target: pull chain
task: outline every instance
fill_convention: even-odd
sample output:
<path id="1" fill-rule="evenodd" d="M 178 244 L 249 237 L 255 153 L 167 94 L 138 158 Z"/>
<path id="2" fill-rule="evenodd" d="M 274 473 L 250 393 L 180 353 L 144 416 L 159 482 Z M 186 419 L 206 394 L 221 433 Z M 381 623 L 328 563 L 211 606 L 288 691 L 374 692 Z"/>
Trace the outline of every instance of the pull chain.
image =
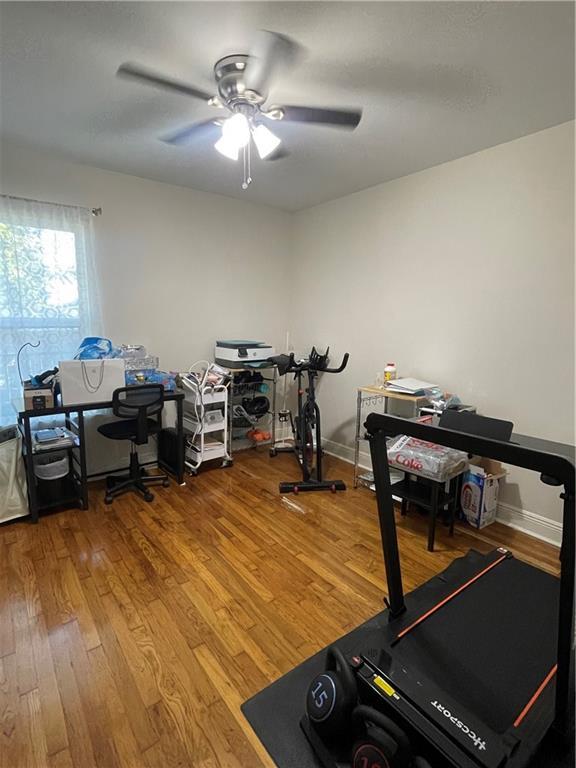
<path id="1" fill-rule="evenodd" d="M 246 190 L 252 181 L 251 172 L 251 141 L 249 141 L 243 149 L 243 176 L 242 189 Z"/>

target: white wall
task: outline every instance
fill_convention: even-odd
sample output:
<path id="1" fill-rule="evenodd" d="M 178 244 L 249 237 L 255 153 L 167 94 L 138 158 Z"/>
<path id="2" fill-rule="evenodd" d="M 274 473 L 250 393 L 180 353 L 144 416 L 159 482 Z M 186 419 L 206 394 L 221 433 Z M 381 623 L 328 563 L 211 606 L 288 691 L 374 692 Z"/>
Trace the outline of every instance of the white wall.
<path id="1" fill-rule="evenodd" d="M 304 351 L 313 343 L 331 345 L 334 359 L 347 350 L 352 355 L 345 374 L 324 378 L 320 385 L 324 432 L 334 450 L 350 458 L 354 428 L 355 387 L 372 381 L 387 360 L 395 360 L 401 374 L 429 378 L 478 406 L 482 413 L 513 420 L 517 431 L 574 442 L 574 123 L 566 124 L 292 215 L 249 203 L 65 162 L 42 152 L 12 145 L 2 147 L 1 190 L 9 194 L 104 208 L 96 224 L 106 332 L 118 342 L 140 342 L 159 355 L 164 369 L 182 368 L 200 357 L 211 356 L 213 340 L 219 336 L 262 336 L 282 348 L 287 326 L 296 349 Z M 512 471 L 502 493 L 502 515 L 544 536 L 557 539 L 560 510 L 555 490 L 544 487 L 531 474 Z M 547 391 L 544 376 L 555 384 Z"/>
<path id="2" fill-rule="evenodd" d="M 0 189 L 3 193 L 55 202 L 103 208 L 103 214 L 95 220 L 97 257 L 101 286 L 101 302 L 106 334 L 116 343 L 141 343 L 160 358 L 161 367 L 167 370 L 182 370 L 201 357 L 212 359 L 215 338 L 262 338 L 278 345 L 284 343 L 287 318 L 286 302 L 279 301 L 280 286 L 285 283 L 290 255 L 291 215 L 268 207 L 63 161 L 49 154 L 5 143 L 1 150 Z"/>
<path id="3" fill-rule="evenodd" d="M 396 361 L 400 375 L 412 375 L 433 381 L 474 404 L 484 414 L 513 420 L 516 431 L 574 443 L 574 123 L 567 123 L 500 146 L 309 209 L 295 215 L 295 263 L 292 294 L 301 298 L 302 306 L 292 316 L 293 339 L 297 348 L 312 343 L 330 343 L 336 357 L 346 350 L 352 354 L 348 370 L 339 376 L 326 376 L 320 387 L 325 434 L 335 450 L 350 456 L 354 428 L 355 386 L 372 382 L 388 360 Z M 513 470 L 502 491 L 503 511 L 519 522 L 518 508 L 557 521 L 561 513 L 556 490 L 542 486 L 533 475 Z M 536 519 L 539 534 L 555 538 L 555 527 Z"/>
<path id="4" fill-rule="evenodd" d="M 291 215 L 259 205 L 67 162 L 46 153 L 4 142 L 0 155 L 0 189 L 2 193 L 54 202 L 104 208 L 101 216 L 95 219 L 96 250 L 104 331 L 115 343 L 141 343 L 158 356 L 163 370 L 185 370 L 198 359 L 213 359 L 214 341 L 218 338 L 260 338 L 282 347 L 285 339 L 288 309 L 286 302 L 279 300 L 279 291 L 286 282 L 291 250 Z M 93 415 L 87 428 L 89 472 L 106 471 L 121 465 L 127 446 L 114 444 L 97 434 L 97 425 L 111 418 L 107 414 Z M 140 450 L 143 459 L 153 457 L 154 446 Z"/>

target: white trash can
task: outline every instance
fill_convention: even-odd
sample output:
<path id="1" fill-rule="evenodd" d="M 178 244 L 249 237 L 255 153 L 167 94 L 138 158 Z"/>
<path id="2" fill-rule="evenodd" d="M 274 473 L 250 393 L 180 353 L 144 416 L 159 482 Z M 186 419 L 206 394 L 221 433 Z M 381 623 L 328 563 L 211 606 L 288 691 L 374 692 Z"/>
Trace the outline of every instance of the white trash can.
<path id="1" fill-rule="evenodd" d="M 57 453 L 39 454 L 35 456 L 34 463 L 34 470 L 36 477 L 42 480 L 54 480 L 63 478 L 69 473 L 69 460 L 67 452 L 63 451 Z"/>

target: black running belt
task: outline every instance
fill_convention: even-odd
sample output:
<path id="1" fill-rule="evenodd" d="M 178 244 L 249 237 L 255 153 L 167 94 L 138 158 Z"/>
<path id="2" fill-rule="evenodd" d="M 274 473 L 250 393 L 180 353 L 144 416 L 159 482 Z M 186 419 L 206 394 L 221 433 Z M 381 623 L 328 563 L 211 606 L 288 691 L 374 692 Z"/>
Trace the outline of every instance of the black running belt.
<path id="1" fill-rule="evenodd" d="M 433 614 L 442 608 L 445 604 L 454 599 L 462 592 L 495 567 L 507 559 L 508 554 L 502 554 L 488 565 L 471 577 L 465 582 L 459 586 L 422 614 L 410 624 L 399 632 L 394 642 L 398 642 L 403 637 L 414 629 Z"/>
<path id="2" fill-rule="evenodd" d="M 477 716 L 496 732 L 502 733 L 515 723 L 556 663 L 559 579 L 510 557 L 497 565 L 404 635 L 394 647 L 394 657 L 412 668 L 417 668 L 441 689 Z"/>

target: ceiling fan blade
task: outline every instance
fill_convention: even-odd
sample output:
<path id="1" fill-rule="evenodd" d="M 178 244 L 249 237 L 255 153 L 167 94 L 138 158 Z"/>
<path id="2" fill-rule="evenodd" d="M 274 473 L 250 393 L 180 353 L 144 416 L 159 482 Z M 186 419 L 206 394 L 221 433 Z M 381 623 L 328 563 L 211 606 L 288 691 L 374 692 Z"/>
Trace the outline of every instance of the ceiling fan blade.
<path id="1" fill-rule="evenodd" d="M 212 95 L 206 92 L 182 82 L 165 76 L 148 69 L 137 64 L 127 62 L 121 65 L 117 71 L 117 76 L 122 78 L 131 79 L 149 85 L 207 101 L 211 99 Z"/>
<path id="2" fill-rule="evenodd" d="M 362 109 L 352 110 L 329 109 L 293 106 L 282 106 L 283 115 L 282 120 L 292 122 L 298 122 L 322 124 L 334 127 L 352 130 L 356 128 L 360 121 L 362 114 Z"/>
<path id="3" fill-rule="evenodd" d="M 166 143 L 179 146 L 191 143 L 200 140 L 212 138 L 217 138 L 217 131 L 220 125 L 219 121 L 209 120 L 198 122 L 181 129 L 175 133 L 162 137 L 162 141 Z"/>
<path id="4" fill-rule="evenodd" d="M 303 50 L 301 46 L 290 38 L 284 35 L 266 30 L 258 30 L 244 74 L 245 88 L 265 95 L 270 81 L 277 74 L 278 69 L 291 67 Z"/>

